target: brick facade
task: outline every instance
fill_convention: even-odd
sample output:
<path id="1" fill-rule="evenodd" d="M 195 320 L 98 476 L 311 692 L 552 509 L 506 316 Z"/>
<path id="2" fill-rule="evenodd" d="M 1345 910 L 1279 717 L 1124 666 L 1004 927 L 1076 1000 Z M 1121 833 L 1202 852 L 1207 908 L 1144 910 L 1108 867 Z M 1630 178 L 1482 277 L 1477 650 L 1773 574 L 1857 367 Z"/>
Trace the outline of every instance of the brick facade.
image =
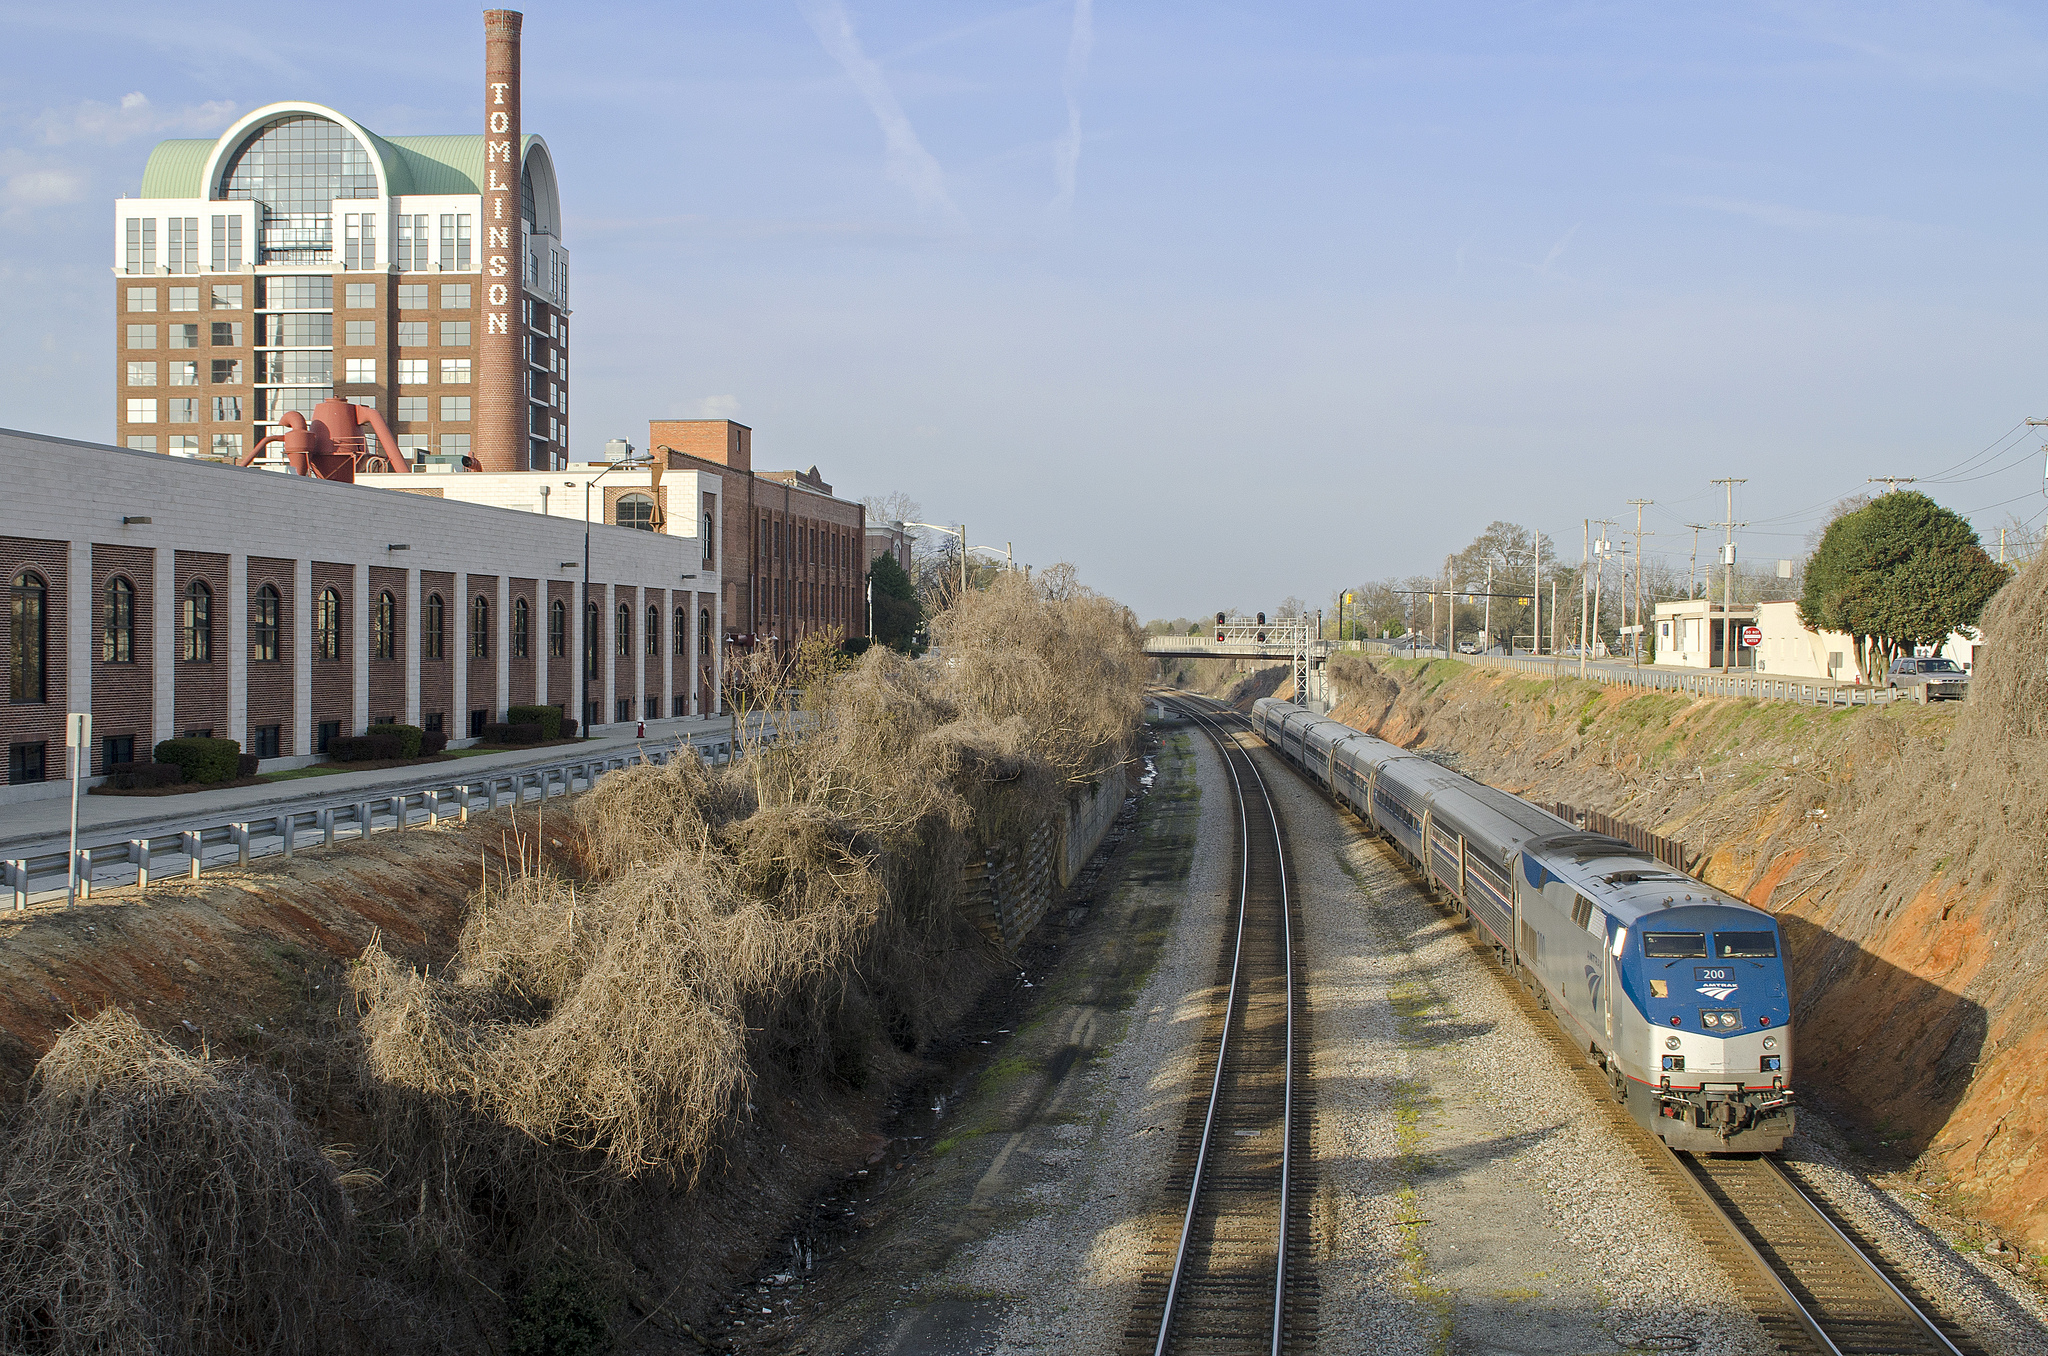
<path id="1" fill-rule="evenodd" d="M 501 722 L 505 706 L 497 691 L 497 653 L 494 639 L 499 605 L 497 579 L 493 576 L 471 574 L 466 576 L 461 637 L 463 660 L 467 665 L 466 705 L 463 728 L 466 737 L 482 734 L 475 717 L 481 712 L 482 723 Z M 482 605 L 485 626 L 480 645 L 475 629 L 476 606 Z"/>
<path id="2" fill-rule="evenodd" d="M 176 615 L 179 634 L 174 652 L 175 678 L 174 727 L 178 737 L 191 732 L 224 736 L 228 717 L 228 609 L 230 603 L 228 557 L 224 554 L 178 550 L 175 555 Z M 207 587 L 211 624 L 200 631 L 208 657 L 194 660 L 187 657 L 192 642 L 187 613 L 195 582 Z"/>
<path id="3" fill-rule="evenodd" d="M 354 570 L 347 564 L 317 561 L 312 563 L 309 601 L 313 620 L 311 662 L 312 684 L 311 728 L 315 738 L 313 752 L 323 752 L 320 742 L 323 726 L 331 736 L 353 733 L 353 647 L 359 639 L 354 633 Z M 335 607 L 336 634 L 330 654 L 329 641 L 322 638 L 323 605 L 331 590 Z"/>
<path id="4" fill-rule="evenodd" d="M 149 759 L 153 718 L 152 655 L 155 551 L 146 548 L 95 543 L 93 547 L 94 661 L 92 692 L 92 773 L 104 773 L 109 740 L 124 741 L 131 758 Z M 127 620 L 121 636 L 112 634 L 114 602 L 112 587 L 117 580 L 127 586 Z"/>
<path id="5" fill-rule="evenodd" d="M 42 700 L 16 703 L 11 699 L 5 708 L 7 744 L 39 749 L 47 777 L 58 778 L 65 776 L 65 714 L 68 708 L 67 671 L 69 623 L 67 548 L 63 542 L 0 536 L 0 568 L 10 589 L 24 570 L 43 583 L 44 619 L 42 634 L 44 653 Z"/>
<path id="6" fill-rule="evenodd" d="M 369 716 L 372 724 L 383 721 L 402 722 L 406 720 L 406 666 L 408 650 L 418 642 L 413 630 L 414 619 L 408 605 L 407 576 L 405 570 L 375 566 L 369 569 L 371 634 L 364 642 L 370 646 L 369 669 Z M 377 651 L 378 608 L 385 594 L 392 600 L 389 656 L 380 656 Z"/>
<path id="7" fill-rule="evenodd" d="M 247 728 L 250 734 L 244 749 L 255 751 L 259 731 L 276 725 L 280 753 L 294 749 L 298 731 L 295 717 L 294 678 L 297 648 L 295 562 L 286 558 L 250 557 L 247 563 L 246 607 L 249 619 L 247 686 Z M 278 598 L 274 659 L 260 659 L 255 629 L 261 591 L 266 587 L 274 589 Z"/>

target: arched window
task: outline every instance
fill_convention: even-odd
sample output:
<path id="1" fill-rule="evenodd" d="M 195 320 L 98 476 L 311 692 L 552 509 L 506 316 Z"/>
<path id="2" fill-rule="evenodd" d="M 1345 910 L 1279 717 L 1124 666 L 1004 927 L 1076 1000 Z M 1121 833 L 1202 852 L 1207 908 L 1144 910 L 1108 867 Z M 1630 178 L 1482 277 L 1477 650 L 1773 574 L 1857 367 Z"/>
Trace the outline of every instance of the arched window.
<path id="1" fill-rule="evenodd" d="M 622 603 L 617 607 L 616 630 L 616 652 L 619 657 L 630 657 L 632 653 L 631 645 L 632 613 L 629 605 Z"/>
<path id="2" fill-rule="evenodd" d="M 708 657 L 711 653 L 711 616 L 707 609 L 700 611 L 699 640 L 699 654 Z"/>
<path id="3" fill-rule="evenodd" d="M 489 654 L 489 602 L 485 595 L 479 594 L 473 598 L 470 611 L 469 656 L 477 658 L 487 658 Z"/>
<path id="4" fill-rule="evenodd" d="M 708 507 L 703 515 L 702 542 L 703 563 L 707 568 L 713 564 L 715 555 L 715 536 L 716 526 L 713 514 Z"/>
<path id="5" fill-rule="evenodd" d="M 279 659 L 280 594 L 275 587 L 266 583 L 258 589 L 251 604 L 250 619 L 251 660 L 255 662 L 273 662 Z"/>
<path id="6" fill-rule="evenodd" d="M 220 197 L 231 200 L 250 200 L 264 204 L 258 262 L 330 263 L 334 254 L 333 199 L 376 199 L 379 193 L 375 169 L 364 146 L 344 126 L 317 114 L 293 113 L 282 116 L 258 129 L 229 159 L 223 170 Z"/>
<path id="7" fill-rule="evenodd" d="M 675 654 L 687 657 L 687 615 L 685 609 L 679 607 L 674 610 L 673 625 L 672 647 Z"/>
<path id="8" fill-rule="evenodd" d="M 442 598 L 437 594 L 430 594 L 426 602 L 422 641 L 423 659 L 440 660 L 445 657 L 445 610 Z"/>
<path id="9" fill-rule="evenodd" d="M 103 629 L 103 662 L 126 664 L 134 662 L 133 640 L 134 624 L 134 588 L 126 578 L 116 577 L 108 582 L 105 603 L 105 613 Z"/>
<path id="10" fill-rule="evenodd" d="M 655 504 L 650 496 L 635 493 L 622 496 L 616 503 L 614 520 L 617 526 L 649 531 L 655 530 Z"/>
<path id="11" fill-rule="evenodd" d="M 524 597 L 514 600 L 511 642 L 511 656 L 515 658 L 528 658 L 530 653 L 530 614 L 528 601 Z"/>
<path id="12" fill-rule="evenodd" d="M 646 633 L 644 638 L 645 652 L 648 657 L 658 657 L 660 653 L 659 612 L 657 607 L 651 605 L 647 607 L 646 624 Z"/>
<path id="13" fill-rule="evenodd" d="M 323 660 L 339 660 L 342 656 L 342 641 L 341 598 L 337 589 L 331 586 L 323 589 L 318 602 L 316 614 L 316 655 Z"/>
<path id="14" fill-rule="evenodd" d="M 566 653 L 566 604 L 558 598 L 551 603 L 549 613 L 548 640 L 548 652 L 550 657 L 564 657 Z"/>
<path id="15" fill-rule="evenodd" d="M 600 616 L 598 605 L 593 601 L 588 601 L 585 608 L 584 668 L 585 678 L 595 678 L 599 675 L 600 637 Z"/>
<path id="16" fill-rule="evenodd" d="M 41 575 L 29 570 L 22 570 L 12 578 L 10 586 L 10 701 L 17 703 L 41 703 L 46 701 L 47 639 L 47 584 Z"/>
<path id="17" fill-rule="evenodd" d="M 374 614 L 374 658 L 381 660 L 392 660 L 397 658 L 396 634 L 396 617 L 397 609 L 394 595 L 389 591 L 384 591 L 379 594 Z"/>
<path id="18" fill-rule="evenodd" d="M 193 580 L 188 586 L 182 604 L 182 657 L 187 662 L 211 662 L 211 589 L 203 580 Z"/>

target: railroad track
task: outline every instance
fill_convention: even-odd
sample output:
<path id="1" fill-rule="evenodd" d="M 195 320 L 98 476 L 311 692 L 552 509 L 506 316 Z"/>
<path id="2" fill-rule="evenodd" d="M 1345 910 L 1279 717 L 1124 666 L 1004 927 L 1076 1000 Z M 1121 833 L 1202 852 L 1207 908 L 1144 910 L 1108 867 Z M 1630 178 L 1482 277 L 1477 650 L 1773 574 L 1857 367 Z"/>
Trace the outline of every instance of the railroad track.
<path id="1" fill-rule="evenodd" d="M 1168 1183 L 1187 1194 L 1184 1212 L 1159 1232 L 1123 1347 L 1131 1356 L 1213 1352 L 1298 1351 L 1312 1338 L 1313 1284 L 1307 1274 L 1307 1189 L 1304 1181 L 1311 1110 L 1296 1058 L 1308 1048 L 1305 1013 L 1296 989 L 1300 940 L 1290 896 L 1282 823 L 1258 768 L 1228 725 L 1243 725 L 1188 699 L 1170 699 L 1165 704 L 1190 718 L 1214 744 L 1229 774 L 1238 821 L 1238 904 L 1217 973 L 1223 1005 L 1199 1051 L 1209 1077 L 1189 1100 Z"/>
<path id="2" fill-rule="evenodd" d="M 1983 1348 L 1933 1306 L 1875 1244 L 1803 1186 L 1777 1160 L 1765 1155 L 1697 1155 L 1673 1151 L 1616 1103 L 1606 1077 L 1561 1030 L 1522 981 L 1496 968 L 1506 988 L 1602 1112 L 1619 1139 L 1634 1151 L 1642 1176 L 1669 1196 L 1697 1239 L 1720 1261 L 1764 1329 L 1785 1352 L 1805 1356 L 1986 1356 Z M 1494 950 L 1462 919 L 1460 925 L 1475 950 L 1492 962 Z M 1405 863 L 1401 864 L 1428 898 L 1436 893 Z M 1454 899 L 1437 902 L 1456 911 Z"/>

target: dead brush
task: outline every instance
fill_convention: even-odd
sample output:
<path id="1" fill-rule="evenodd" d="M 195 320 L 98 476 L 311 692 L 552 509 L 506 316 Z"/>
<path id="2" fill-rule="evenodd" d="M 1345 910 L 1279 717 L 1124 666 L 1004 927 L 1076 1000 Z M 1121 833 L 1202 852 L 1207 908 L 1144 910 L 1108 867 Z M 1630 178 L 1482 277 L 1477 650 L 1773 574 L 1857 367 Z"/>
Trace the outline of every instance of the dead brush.
<path id="1" fill-rule="evenodd" d="M 65 1032 L 38 1064 L 26 1106 L 0 1163 L 0 1351 L 41 1353 L 196 1353 L 340 1350 L 329 1306 L 347 1281 L 343 1261 L 351 1228 L 351 1213 L 336 1170 L 267 1078 L 247 1066 L 186 1053 L 144 1029 L 123 1009 L 109 1009 Z"/>

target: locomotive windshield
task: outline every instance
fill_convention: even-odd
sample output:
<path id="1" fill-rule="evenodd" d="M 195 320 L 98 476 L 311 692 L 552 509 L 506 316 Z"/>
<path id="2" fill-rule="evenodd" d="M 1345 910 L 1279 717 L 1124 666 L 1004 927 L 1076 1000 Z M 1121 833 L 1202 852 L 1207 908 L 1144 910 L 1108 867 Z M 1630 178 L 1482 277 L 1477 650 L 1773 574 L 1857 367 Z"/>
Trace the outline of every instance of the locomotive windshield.
<path id="1" fill-rule="evenodd" d="M 1716 931 L 1715 936 L 1716 958 L 1775 958 L 1778 954 L 1776 934 L 1771 931 Z"/>
<path id="2" fill-rule="evenodd" d="M 1644 953 L 1647 958 L 1704 958 L 1708 956 L 1705 932 L 1644 932 L 1643 937 Z"/>

